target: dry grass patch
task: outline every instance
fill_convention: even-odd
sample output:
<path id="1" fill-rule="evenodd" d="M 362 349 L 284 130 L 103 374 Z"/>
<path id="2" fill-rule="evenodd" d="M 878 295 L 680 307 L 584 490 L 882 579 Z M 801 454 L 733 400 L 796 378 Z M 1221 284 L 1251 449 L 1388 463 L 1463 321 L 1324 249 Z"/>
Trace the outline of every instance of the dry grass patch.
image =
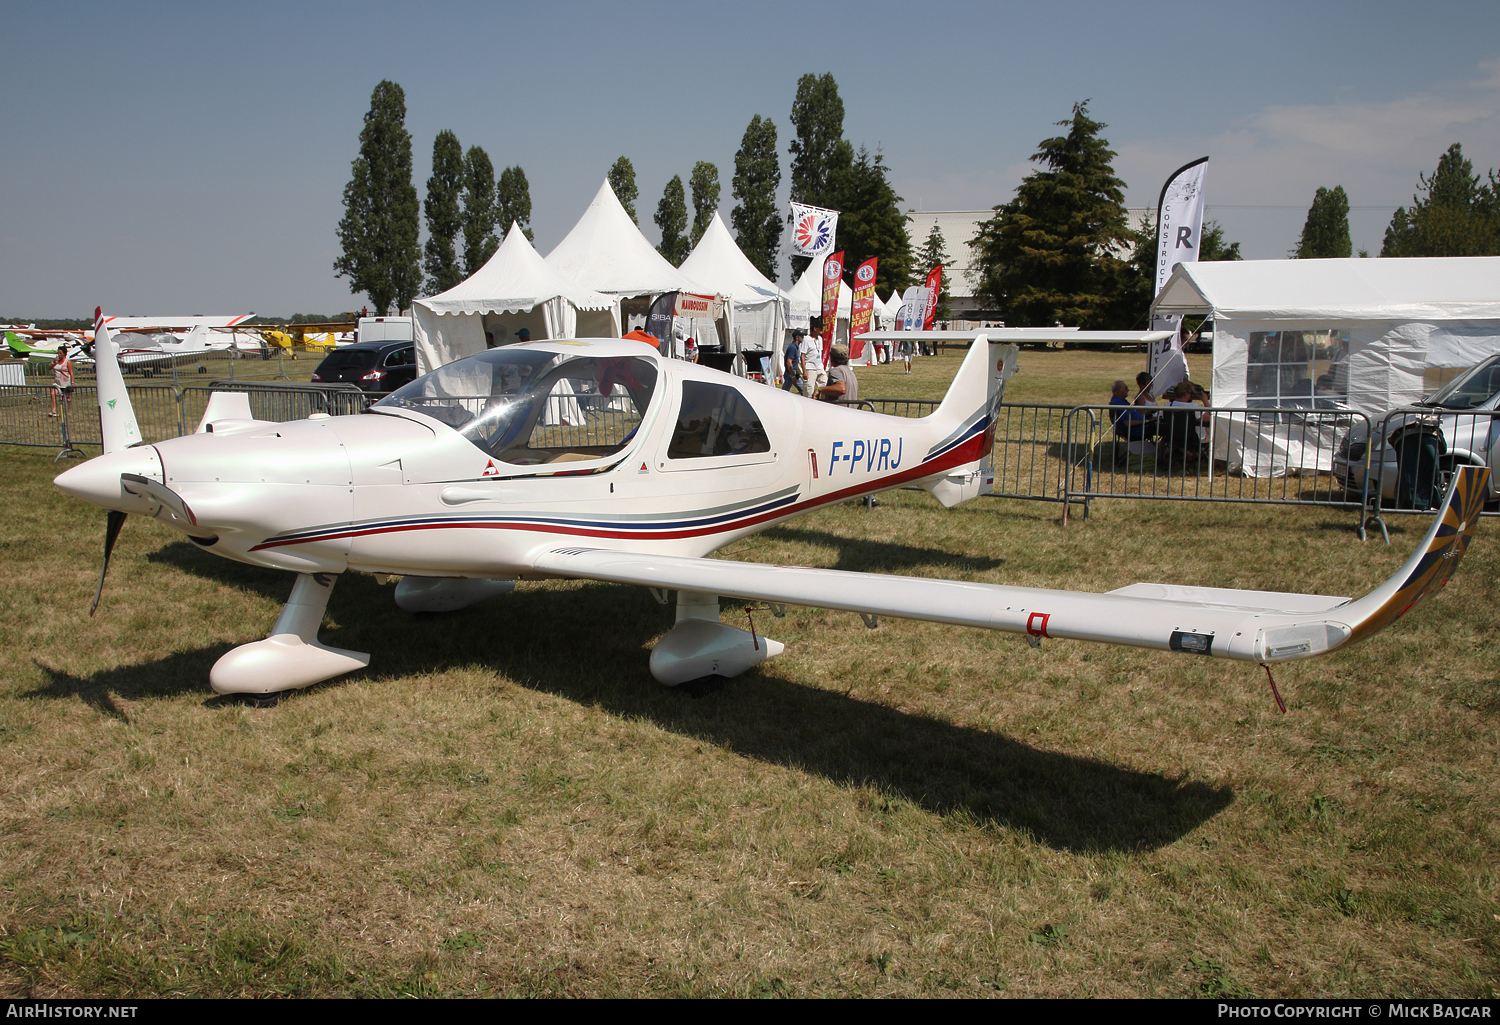
<path id="1" fill-rule="evenodd" d="M 1061 641 L 1034 652 L 1020 639 L 945 627 L 790 608 L 782 620 L 758 610 L 756 628 L 788 644 L 785 655 L 697 700 L 654 684 L 645 657 L 672 617 L 642 589 L 590 583 L 525 584 L 514 594 L 450 616 L 413 617 L 395 610 L 389 587 L 350 573 L 335 592 L 324 638 L 375 655 L 372 667 L 259 711 L 215 699 L 206 686 L 208 667 L 229 646 L 264 635 L 290 588 L 290 577 L 215 559 L 148 521 L 127 523 L 98 618 L 88 619 L 103 517 L 52 489 L 49 454 L 1 452 L 11 499 L 0 539 L 8 571 L 0 605 L 0 984 L 5 994 L 1144 995 L 1484 994 L 1500 974 L 1495 641 L 1500 528 L 1486 520 L 1460 573 L 1444 592 L 1368 644 L 1278 674 L 1292 714 L 1277 716 L 1258 668 Z M 1394 547 L 1356 541 L 1345 514 L 1314 510 L 1098 502 L 1091 522 L 1060 528 L 1054 506 L 982 500 L 945 512 L 923 493 L 895 492 L 873 510 L 839 505 L 741 542 L 726 558 L 1103 591 L 1142 579 L 1355 595 L 1392 573 L 1420 533 L 1420 520 L 1400 520 Z"/>

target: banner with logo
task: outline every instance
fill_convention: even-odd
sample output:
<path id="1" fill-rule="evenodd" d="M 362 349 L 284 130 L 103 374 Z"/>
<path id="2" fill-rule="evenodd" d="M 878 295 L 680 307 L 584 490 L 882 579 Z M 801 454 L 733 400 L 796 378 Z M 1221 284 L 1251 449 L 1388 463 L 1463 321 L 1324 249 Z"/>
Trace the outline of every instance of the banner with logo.
<path id="1" fill-rule="evenodd" d="M 844 252 L 840 251 L 829 256 L 824 263 L 823 272 L 823 287 L 821 312 L 823 323 L 821 335 L 823 343 L 823 366 L 827 367 L 836 325 L 839 301 L 839 293 L 842 282 Z"/>
<path id="2" fill-rule="evenodd" d="M 645 331 L 660 341 L 659 349 L 664 356 L 672 356 L 670 344 L 677 296 L 677 292 L 667 292 L 657 297 L 648 309 Z"/>
<path id="3" fill-rule="evenodd" d="M 1156 267 L 1153 295 L 1160 292 L 1178 264 L 1198 261 L 1201 241 L 1207 156 L 1182 166 L 1168 178 L 1162 189 L 1158 205 Z M 1151 393 L 1158 395 L 1189 376 L 1184 350 L 1181 317 L 1154 316 L 1152 330 L 1174 332 L 1173 337 L 1151 345 L 1149 371 L 1152 376 Z"/>
<path id="4" fill-rule="evenodd" d="M 939 302 L 943 270 L 943 265 L 938 265 L 928 272 L 925 285 L 928 294 L 921 329 L 925 331 L 932 331 Z"/>
<path id="5" fill-rule="evenodd" d="M 863 355 L 867 342 L 857 337 L 871 330 L 875 298 L 876 277 L 878 258 L 872 258 L 861 263 L 854 273 L 854 288 L 852 294 L 850 330 L 850 359 L 857 362 Z"/>
<path id="6" fill-rule="evenodd" d="M 684 292 L 677 292 L 674 307 L 674 315 L 680 317 L 716 320 L 723 315 L 723 299 L 714 295 L 703 295 Z"/>
<path id="7" fill-rule="evenodd" d="M 909 286 L 902 295 L 902 305 L 897 316 L 896 331 L 915 331 L 921 329 L 926 313 L 928 298 L 928 289 L 924 286 Z"/>
<path id="8" fill-rule="evenodd" d="M 791 255 L 813 257 L 821 256 L 830 251 L 834 243 L 839 212 L 793 202 L 791 206 L 792 216 L 792 242 Z"/>

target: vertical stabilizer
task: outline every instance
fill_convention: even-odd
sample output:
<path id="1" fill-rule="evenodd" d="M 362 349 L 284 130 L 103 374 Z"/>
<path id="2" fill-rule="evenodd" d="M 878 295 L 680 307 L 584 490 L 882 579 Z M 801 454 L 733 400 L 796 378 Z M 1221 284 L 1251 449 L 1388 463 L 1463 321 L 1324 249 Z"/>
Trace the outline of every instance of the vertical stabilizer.
<path id="1" fill-rule="evenodd" d="M 94 359 L 104 453 L 119 451 L 141 442 L 141 435 L 119 364 L 116 346 L 105 324 L 102 307 L 96 307 L 94 335 Z"/>

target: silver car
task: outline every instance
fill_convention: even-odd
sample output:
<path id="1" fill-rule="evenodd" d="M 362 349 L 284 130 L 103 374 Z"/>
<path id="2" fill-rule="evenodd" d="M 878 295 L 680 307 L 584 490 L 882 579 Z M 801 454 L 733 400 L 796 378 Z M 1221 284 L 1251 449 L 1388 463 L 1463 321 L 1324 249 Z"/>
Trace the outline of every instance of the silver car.
<path id="1" fill-rule="evenodd" d="M 1500 466 L 1500 356 L 1496 355 L 1474 366 L 1411 408 L 1374 421 L 1375 446 L 1372 452 L 1362 422 L 1342 441 L 1333 459 L 1333 474 L 1347 492 L 1364 491 L 1366 464 L 1379 481 L 1382 505 L 1407 504 L 1398 500 L 1403 480 L 1400 456 L 1419 459 L 1424 447 L 1416 436 L 1428 436 L 1436 442 L 1436 475 L 1429 467 L 1423 475 L 1423 488 L 1428 477 L 1440 492 L 1455 465 Z M 1487 503 L 1500 502 L 1500 476 L 1492 472 L 1488 486 Z M 1408 469 L 1406 487 L 1411 488 L 1418 472 L 1415 467 Z M 1425 508 L 1429 499 L 1424 496 L 1417 504 Z M 1433 446 L 1429 442 L 1424 449 L 1432 453 Z M 1376 483 L 1371 481 L 1371 498 Z"/>

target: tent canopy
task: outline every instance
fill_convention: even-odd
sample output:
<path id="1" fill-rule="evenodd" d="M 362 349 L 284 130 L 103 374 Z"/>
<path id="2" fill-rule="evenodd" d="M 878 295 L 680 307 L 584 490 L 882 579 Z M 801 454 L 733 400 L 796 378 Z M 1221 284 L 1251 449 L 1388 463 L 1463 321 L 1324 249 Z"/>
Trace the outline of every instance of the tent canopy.
<path id="1" fill-rule="evenodd" d="M 701 290 L 710 291 L 730 299 L 738 306 L 756 306 L 783 300 L 786 294 L 759 271 L 738 246 L 716 211 L 701 239 L 681 266 L 680 272 L 699 284 Z"/>
<path id="2" fill-rule="evenodd" d="M 802 275 L 786 294 L 794 303 L 805 303 L 815 316 L 820 315 L 821 311 L 823 282 L 823 270 L 827 256 L 814 258 Z M 847 284 L 841 280 L 839 295 L 838 318 L 846 319 L 850 316 L 852 308 L 852 293 Z"/>
<path id="3" fill-rule="evenodd" d="M 660 255 L 646 239 L 620 203 L 606 179 L 582 216 L 565 238 L 545 258 L 549 266 L 583 287 L 618 297 L 626 297 L 675 291 L 706 292 Z"/>
<path id="4" fill-rule="evenodd" d="M 1213 314 L 1217 320 L 1303 320 L 1326 321 L 1373 320 L 1500 320 L 1500 257 L 1455 257 L 1449 258 L 1334 259 L 1194 262 L 1179 264 L 1153 304 L 1156 314 Z"/>
<path id="5" fill-rule="evenodd" d="M 425 307 L 435 314 L 475 314 L 524 312 L 556 298 L 563 298 L 580 310 L 607 310 L 613 305 L 614 299 L 578 284 L 546 263 L 535 250 L 518 225 L 513 223 L 500 246 L 480 270 L 454 287 L 436 296 L 417 300 L 417 304 Z"/>

